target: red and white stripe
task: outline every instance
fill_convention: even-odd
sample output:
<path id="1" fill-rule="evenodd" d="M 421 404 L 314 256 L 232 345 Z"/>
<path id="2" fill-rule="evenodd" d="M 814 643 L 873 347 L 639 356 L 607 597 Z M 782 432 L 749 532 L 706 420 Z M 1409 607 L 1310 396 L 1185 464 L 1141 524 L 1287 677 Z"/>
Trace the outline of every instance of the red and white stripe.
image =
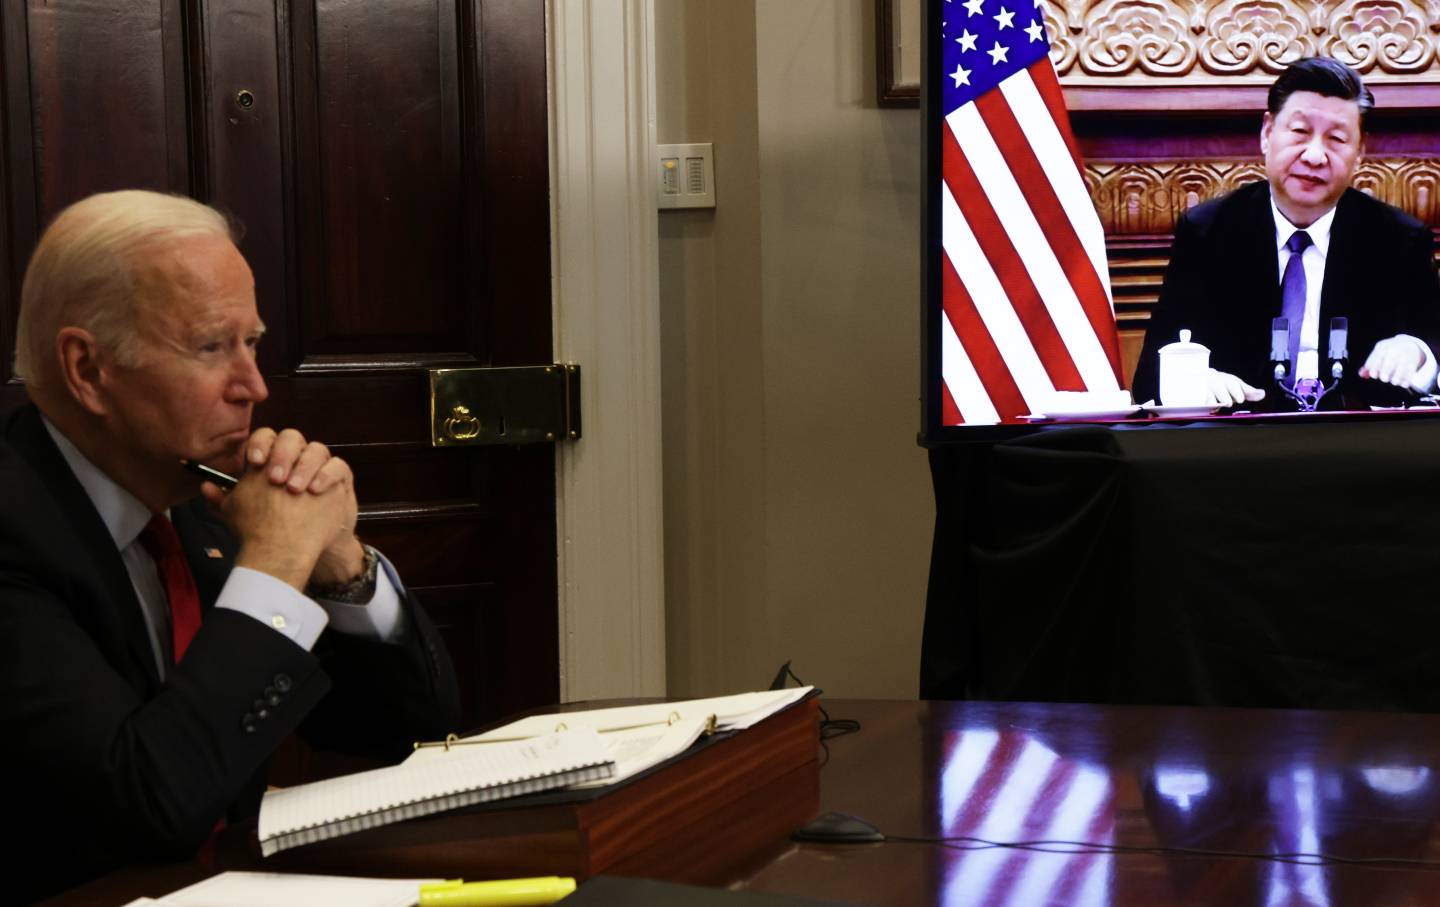
<path id="1" fill-rule="evenodd" d="M 1069 840 L 1100 845 L 1114 844 L 1118 789 L 1109 775 L 1102 770 L 1068 759 L 1024 731 L 979 729 L 962 732 L 946 754 L 940 789 L 941 827 L 945 836 L 967 835 L 992 841 Z M 1035 904 L 1100 905 L 1108 902 L 1108 881 L 1114 858 L 1108 854 L 1089 852 L 1038 855 L 1031 851 L 981 849 L 953 856 L 947 861 L 943 902 L 1025 906 Z"/>
<path id="2" fill-rule="evenodd" d="M 1121 386 L 1119 353 L 1102 228 L 1086 188 L 1059 85 L 1051 62 L 1045 58 L 947 116 L 943 131 L 942 241 L 945 253 L 942 296 L 944 312 L 941 329 L 944 424 L 993 424 L 1045 409 L 1055 391 L 1117 391 Z"/>

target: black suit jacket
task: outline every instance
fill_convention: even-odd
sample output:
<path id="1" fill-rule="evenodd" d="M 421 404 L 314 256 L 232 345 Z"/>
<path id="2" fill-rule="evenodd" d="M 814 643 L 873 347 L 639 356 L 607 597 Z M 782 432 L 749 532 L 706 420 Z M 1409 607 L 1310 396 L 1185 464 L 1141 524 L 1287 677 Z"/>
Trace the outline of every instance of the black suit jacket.
<path id="1" fill-rule="evenodd" d="M 1281 310 L 1276 240 L 1268 183 L 1259 181 L 1189 210 L 1177 223 L 1170 263 L 1131 387 L 1137 402 L 1158 397 L 1158 348 L 1176 340 L 1182 327 L 1192 329 L 1194 341 L 1211 348 L 1211 365 L 1266 391 L 1265 408 L 1293 408 L 1277 405 L 1283 396 L 1274 383 L 1269 357 L 1271 321 Z M 1321 292 L 1320 350 L 1323 373 L 1330 318 L 1349 317 L 1349 372 L 1338 393 L 1325 397 L 1328 408 L 1397 403 L 1404 394 L 1378 382 L 1359 379 L 1355 374 L 1378 341 L 1402 333 L 1421 338 L 1440 356 L 1440 290 L 1433 259 L 1433 241 L 1430 229 L 1405 213 L 1349 188 L 1337 203 Z"/>
<path id="2" fill-rule="evenodd" d="M 221 817 L 253 811 L 263 787 L 263 770 L 273 749 L 296 728 L 318 746 L 399 758 L 412 741 L 454 731 L 459 701 L 453 669 L 435 630 L 418 603 L 407 595 L 408 634 L 393 645 L 326 630 L 310 653 L 247 615 L 212 607 L 238 548 L 234 538 L 198 501 L 171 510 L 202 596 L 203 623 L 181 663 L 161 683 L 133 586 L 108 531 L 31 406 L 0 417 L 0 654 L 0 773 L 11 793 L 5 805 L 4 888 L 23 901 L 66 888 L 127 862 L 191 857 Z"/>

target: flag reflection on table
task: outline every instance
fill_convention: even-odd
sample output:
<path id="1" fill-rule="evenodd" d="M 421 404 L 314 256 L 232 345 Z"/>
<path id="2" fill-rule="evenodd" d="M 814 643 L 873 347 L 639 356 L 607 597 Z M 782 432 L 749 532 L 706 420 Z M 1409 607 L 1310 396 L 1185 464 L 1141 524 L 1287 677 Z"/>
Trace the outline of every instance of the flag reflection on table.
<path id="1" fill-rule="evenodd" d="M 1065 758 L 1024 731 L 980 729 L 956 733 L 948 742 L 939 791 L 942 833 L 1005 842 L 1060 839 L 1106 844 L 1114 843 L 1115 787 L 1106 771 Z M 1055 904 L 1083 905 L 1108 903 L 1114 856 L 1084 852 L 1068 856 L 1035 853 L 1024 850 L 979 850 L 952 856 L 944 884 L 942 903 L 949 905 L 978 904 L 1012 905 Z"/>

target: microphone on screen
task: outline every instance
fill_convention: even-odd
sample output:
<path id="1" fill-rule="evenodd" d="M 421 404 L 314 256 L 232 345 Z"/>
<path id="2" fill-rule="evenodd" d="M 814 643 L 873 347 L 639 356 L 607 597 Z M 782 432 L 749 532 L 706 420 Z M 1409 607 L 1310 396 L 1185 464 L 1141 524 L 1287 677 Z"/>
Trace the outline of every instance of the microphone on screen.
<path id="1" fill-rule="evenodd" d="M 1289 336 L 1289 326 L 1288 319 L 1282 316 L 1272 319 L 1270 360 L 1274 365 L 1274 377 L 1278 380 L 1283 380 L 1290 371 Z"/>
<path id="2" fill-rule="evenodd" d="M 1332 377 L 1338 380 L 1344 376 L 1344 363 L 1348 358 L 1348 318 L 1343 316 L 1332 317 L 1330 323 L 1329 336 L 1328 357 L 1331 361 L 1331 371 Z"/>

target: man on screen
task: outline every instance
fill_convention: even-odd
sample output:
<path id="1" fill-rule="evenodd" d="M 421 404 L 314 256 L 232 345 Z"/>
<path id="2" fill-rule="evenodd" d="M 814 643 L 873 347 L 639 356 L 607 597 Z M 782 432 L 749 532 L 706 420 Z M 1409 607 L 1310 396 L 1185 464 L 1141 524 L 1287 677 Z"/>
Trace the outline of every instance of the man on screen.
<path id="1" fill-rule="evenodd" d="M 271 751 L 296 728 L 317 745 L 393 758 L 403 755 L 410 741 L 453 730 L 458 710 L 455 676 L 436 630 L 384 558 L 356 538 L 356 499 L 349 465 L 297 431 L 250 427 L 253 410 L 269 393 L 255 361 L 262 333 L 252 276 L 221 214 L 190 199 L 132 190 L 92 196 L 65 209 L 45 231 L 27 269 L 21 296 L 16 365 L 33 404 L 0 416 L 0 771 L 8 780 L 4 882 L 21 902 L 48 894 L 125 863 L 192 857 L 222 821 L 241 819 L 256 809 Z M 181 457 L 242 476 L 229 493 L 181 468 Z"/>
<path id="2" fill-rule="evenodd" d="M 1285 316 L 1289 325 L 1289 382 L 1330 382 L 1329 329 L 1335 317 L 1348 318 L 1348 373 L 1338 392 L 1324 398 L 1327 409 L 1391 403 L 1435 389 L 1440 338 L 1440 289 L 1434 265 L 1432 232 L 1415 218 L 1349 187 L 1363 152 L 1365 115 L 1373 108 L 1373 96 L 1353 70 L 1330 58 L 1305 58 L 1290 65 L 1271 86 L 1260 135 L 1266 178 L 1189 210 L 1176 224 L 1171 261 L 1145 340 L 1131 390 L 1140 403 L 1158 396 L 1158 351 L 1185 329 L 1210 350 L 1209 391 L 1216 405 L 1273 410 L 1296 408 L 1273 378 L 1271 320 Z"/>

